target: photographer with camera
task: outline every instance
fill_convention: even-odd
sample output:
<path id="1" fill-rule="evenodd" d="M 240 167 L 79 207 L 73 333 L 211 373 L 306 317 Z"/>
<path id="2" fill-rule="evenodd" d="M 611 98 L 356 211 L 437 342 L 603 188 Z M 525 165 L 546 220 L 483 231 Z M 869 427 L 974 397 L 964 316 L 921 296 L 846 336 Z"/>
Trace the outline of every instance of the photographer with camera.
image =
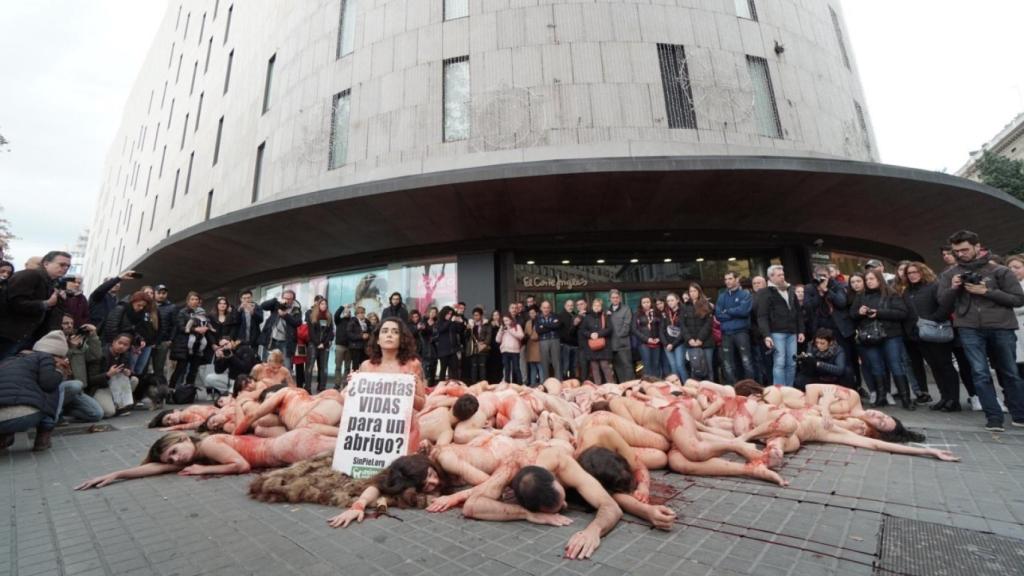
<path id="1" fill-rule="evenodd" d="M 147 366 L 152 349 L 152 344 L 155 340 L 159 331 L 158 319 L 152 312 L 152 300 L 146 292 L 138 291 L 131 295 L 129 300 L 117 303 L 108 315 L 104 323 L 102 333 L 104 342 L 109 343 L 118 335 L 127 333 L 134 336 L 132 356 L 133 361 L 130 367 L 134 374 L 142 374 Z"/>
<path id="2" fill-rule="evenodd" d="M 1024 306 L 1024 291 L 1011 269 L 991 262 L 982 252 L 978 235 L 965 229 L 951 235 L 949 242 L 958 263 L 942 273 L 939 282 L 939 303 L 943 306 L 954 306 L 954 326 L 958 328 L 961 341 L 972 370 L 974 384 L 987 420 L 985 430 L 1002 432 L 1004 418 L 998 402 L 989 368 L 989 358 L 1003 388 L 1005 401 L 1014 426 L 1024 427 L 1024 385 L 1015 365 L 1016 330 L 1019 326 L 1014 311 L 1015 307 Z"/>
<path id="3" fill-rule="evenodd" d="M 296 297 L 295 292 L 291 289 L 282 291 L 281 298 L 271 298 L 261 303 L 260 308 L 268 313 L 263 325 L 258 344 L 263 347 L 261 360 L 265 361 L 270 351 L 276 349 L 280 350 L 284 356 L 284 365 L 291 373 L 292 367 L 292 359 L 295 353 L 297 338 L 296 330 L 303 322 L 302 307 L 295 301 Z"/>
<path id="4" fill-rule="evenodd" d="M 90 322 L 99 329 L 102 335 L 104 321 L 117 303 L 121 287 L 121 282 L 143 277 L 130 269 L 116 277 L 108 278 L 89 295 L 88 302 L 89 306 Z"/>
<path id="5" fill-rule="evenodd" d="M 834 332 L 827 328 L 819 328 L 815 333 L 813 343 L 808 352 L 796 355 L 797 373 L 795 387 L 803 391 L 807 384 L 818 383 L 838 384 L 847 387 L 852 387 L 853 375 L 845 351 L 836 340 Z"/>
<path id="6" fill-rule="evenodd" d="M 817 334 L 822 327 L 831 331 L 835 341 L 842 349 L 847 360 L 852 361 L 855 357 L 854 335 L 855 331 L 854 323 L 849 314 L 849 300 L 845 283 L 833 277 L 829 267 L 822 265 L 814 266 L 812 283 L 806 285 L 804 306 L 809 334 Z M 852 371 L 853 377 L 849 382 L 849 386 L 862 392 L 862 398 L 866 393 L 861 386 L 858 371 Z"/>
<path id="7" fill-rule="evenodd" d="M 0 360 L 13 356 L 22 350 L 30 347 L 33 342 L 33 336 L 44 326 L 48 317 L 61 309 L 61 295 L 55 281 L 65 275 L 71 264 L 71 257 L 69 253 L 60 251 L 51 251 L 42 258 L 41 267 L 34 269 L 24 269 L 12 275 L 7 284 L 4 316 L 0 322 Z M 63 314 L 57 319 L 58 325 Z"/>
<path id="8" fill-rule="evenodd" d="M 62 319 L 61 329 L 67 340 L 68 350 L 67 357 L 70 368 L 70 375 L 61 385 L 64 390 L 63 413 L 81 422 L 97 422 L 103 418 L 104 410 L 98 402 L 84 391 L 89 378 L 89 364 L 101 362 L 103 354 L 102 343 L 98 337 L 96 328 L 87 323 L 76 328 L 74 316 L 65 313 Z"/>

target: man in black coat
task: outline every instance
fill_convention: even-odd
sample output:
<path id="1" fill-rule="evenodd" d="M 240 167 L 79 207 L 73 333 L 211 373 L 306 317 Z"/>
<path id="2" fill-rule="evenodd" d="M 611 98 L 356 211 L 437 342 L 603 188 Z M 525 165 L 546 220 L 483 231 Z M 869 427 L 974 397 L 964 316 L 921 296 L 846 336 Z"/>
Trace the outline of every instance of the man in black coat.
<path id="1" fill-rule="evenodd" d="M 346 330 L 347 334 L 348 348 L 351 358 L 351 367 L 353 371 L 358 370 L 363 360 L 366 358 L 365 351 L 371 330 L 369 323 L 366 318 L 365 309 L 361 306 L 355 307 L 355 317 L 349 320 Z"/>
<path id="2" fill-rule="evenodd" d="M 296 350 L 297 338 L 297 329 L 302 323 L 302 312 L 301 307 L 295 300 L 296 296 L 293 290 L 285 290 L 282 294 L 280 299 L 272 298 L 260 304 L 260 308 L 268 313 L 260 335 L 259 343 L 263 348 L 262 357 L 263 362 L 271 350 L 278 349 L 284 354 L 284 366 L 290 371 L 292 367 L 292 359 Z"/>
<path id="3" fill-rule="evenodd" d="M 261 332 L 261 325 L 264 319 L 264 312 L 262 308 L 254 303 L 253 298 L 252 290 L 244 290 L 240 296 L 240 303 L 235 313 L 238 319 L 235 323 L 237 327 L 235 334 L 230 336 L 232 339 L 246 342 L 255 349 L 258 345 Z"/>
<path id="4" fill-rule="evenodd" d="M 127 271 L 116 277 L 108 278 L 89 295 L 88 302 L 89 306 L 90 322 L 95 326 L 100 327 L 112 309 L 117 303 L 122 281 L 130 280 L 135 277 L 135 271 Z"/>
<path id="5" fill-rule="evenodd" d="M 166 285 L 158 284 L 155 288 L 155 300 L 157 304 L 157 309 L 159 329 L 154 343 L 155 347 L 153 353 L 153 373 L 166 377 L 165 370 L 166 363 L 175 331 L 177 310 L 177 306 L 168 299 L 168 289 Z"/>
<path id="6" fill-rule="evenodd" d="M 798 343 L 803 343 L 805 338 L 803 309 L 796 296 L 795 286 L 787 283 L 782 265 L 773 265 L 768 268 L 768 287 L 757 294 L 758 327 L 763 337 L 765 346 L 773 352 L 772 383 L 790 386 L 794 384 L 796 372 L 795 357 Z"/>
<path id="7" fill-rule="evenodd" d="M 14 355 L 32 344 L 32 336 L 44 323 L 52 310 L 58 307 L 60 295 L 55 288 L 54 281 L 67 273 L 71 263 L 71 256 L 67 252 L 51 251 L 43 257 L 40 268 L 22 270 L 14 274 L 7 283 L 5 314 L 0 321 L 0 361 Z"/>
<path id="8" fill-rule="evenodd" d="M 335 334 L 335 353 L 334 360 L 335 386 L 339 389 L 343 388 L 344 379 L 351 369 L 351 358 L 348 347 L 348 328 L 351 318 L 351 307 L 339 306 L 334 314 Z"/>

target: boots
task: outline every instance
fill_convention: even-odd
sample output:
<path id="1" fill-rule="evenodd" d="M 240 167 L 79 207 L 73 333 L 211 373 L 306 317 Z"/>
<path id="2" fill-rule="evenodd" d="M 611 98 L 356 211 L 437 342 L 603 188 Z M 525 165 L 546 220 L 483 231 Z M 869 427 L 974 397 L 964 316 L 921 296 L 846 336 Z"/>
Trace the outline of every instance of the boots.
<path id="1" fill-rule="evenodd" d="M 916 410 L 916 405 L 911 396 L 909 381 L 905 375 L 901 376 L 894 375 L 893 378 L 894 379 L 896 388 L 900 396 L 900 402 L 904 410 L 912 411 Z"/>
<path id="2" fill-rule="evenodd" d="M 889 383 L 887 377 L 872 375 L 871 378 L 876 396 L 875 402 L 873 404 L 874 408 L 888 406 L 887 396 L 889 395 Z"/>
<path id="3" fill-rule="evenodd" d="M 34 445 L 32 449 L 34 451 L 43 451 L 48 450 L 51 446 L 51 440 L 52 430 L 41 430 L 37 429 Z"/>

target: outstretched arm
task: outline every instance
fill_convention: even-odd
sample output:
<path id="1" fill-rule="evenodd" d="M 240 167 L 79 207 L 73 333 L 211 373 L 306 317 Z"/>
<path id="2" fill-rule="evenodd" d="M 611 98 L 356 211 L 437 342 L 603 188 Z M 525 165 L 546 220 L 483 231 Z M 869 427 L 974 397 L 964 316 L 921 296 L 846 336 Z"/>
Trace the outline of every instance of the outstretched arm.
<path id="1" fill-rule="evenodd" d="M 327 521 L 330 526 L 334 528 L 345 528 L 353 521 L 362 522 L 365 508 L 377 500 L 381 495 L 379 489 L 371 483 L 362 493 L 358 499 L 352 504 L 348 510 L 331 518 Z"/>
<path id="2" fill-rule="evenodd" d="M 183 475 L 215 475 L 244 474 L 249 472 L 251 468 L 250 464 L 235 449 L 213 437 L 206 440 L 199 446 L 199 454 L 218 463 L 214 465 L 206 465 L 194 464 L 183 469 L 178 474 Z"/>
<path id="3" fill-rule="evenodd" d="M 600 484 L 597 480 L 587 473 L 583 469 L 574 459 L 568 456 L 564 456 L 559 459 L 559 463 L 556 475 L 564 486 L 575 488 L 584 499 L 597 510 L 593 519 L 587 527 L 573 536 L 566 546 L 566 556 L 571 559 L 589 559 L 599 546 L 601 537 L 611 531 L 622 516 L 622 511 L 616 502 Z"/>
<path id="4" fill-rule="evenodd" d="M 84 490 L 92 488 L 100 488 L 118 480 L 124 480 L 154 476 L 177 471 L 182 468 L 178 465 L 159 463 L 148 463 L 142 465 L 114 472 L 85 481 L 75 487 L 75 490 Z"/>
<path id="5" fill-rule="evenodd" d="M 676 512 L 664 505 L 653 505 L 641 502 L 631 495 L 621 493 L 613 494 L 613 498 L 623 511 L 640 518 L 645 519 L 658 529 L 667 531 L 672 529 L 676 516 Z"/>

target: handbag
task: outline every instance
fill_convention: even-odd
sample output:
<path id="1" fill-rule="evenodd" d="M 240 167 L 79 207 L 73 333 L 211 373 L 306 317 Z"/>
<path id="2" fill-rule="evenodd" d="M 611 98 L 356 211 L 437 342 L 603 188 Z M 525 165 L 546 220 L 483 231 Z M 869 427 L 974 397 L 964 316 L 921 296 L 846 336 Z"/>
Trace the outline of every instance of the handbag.
<path id="1" fill-rule="evenodd" d="M 937 322 L 923 318 L 919 318 L 916 325 L 919 339 L 924 342 L 935 343 L 948 343 L 953 341 L 954 337 L 954 331 L 952 325 L 949 321 Z"/>
<path id="2" fill-rule="evenodd" d="M 885 336 L 880 322 L 876 319 L 869 319 L 861 324 L 857 329 L 856 338 L 857 342 L 866 346 L 872 346 L 880 344 L 884 340 Z"/>
<path id="3" fill-rule="evenodd" d="M 685 358 L 690 366 L 690 375 L 697 380 L 703 380 L 708 378 L 710 374 L 710 369 L 703 348 L 687 348 L 685 352 Z"/>
<path id="4" fill-rule="evenodd" d="M 606 346 L 606 339 L 603 337 L 599 337 L 599 338 L 587 340 L 588 346 L 591 351 L 599 351 L 603 350 Z M 605 325 L 605 318 L 603 314 L 600 316 L 601 322 L 601 328 L 604 329 Z"/>

